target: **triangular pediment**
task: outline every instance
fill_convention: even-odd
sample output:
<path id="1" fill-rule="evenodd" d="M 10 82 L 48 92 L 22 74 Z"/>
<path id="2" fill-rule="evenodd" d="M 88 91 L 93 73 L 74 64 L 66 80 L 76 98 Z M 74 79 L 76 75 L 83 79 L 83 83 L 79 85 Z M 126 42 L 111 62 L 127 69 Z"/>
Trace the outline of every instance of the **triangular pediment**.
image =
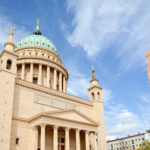
<path id="1" fill-rule="evenodd" d="M 88 117 L 84 115 L 80 112 L 76 110 L 61 110 L 63 111 L 48 112 L 44 113 L 43 115 L 56 118 L 70 121 L 84 123 L 86 124 L 97 125 L 97 123 Z"/>

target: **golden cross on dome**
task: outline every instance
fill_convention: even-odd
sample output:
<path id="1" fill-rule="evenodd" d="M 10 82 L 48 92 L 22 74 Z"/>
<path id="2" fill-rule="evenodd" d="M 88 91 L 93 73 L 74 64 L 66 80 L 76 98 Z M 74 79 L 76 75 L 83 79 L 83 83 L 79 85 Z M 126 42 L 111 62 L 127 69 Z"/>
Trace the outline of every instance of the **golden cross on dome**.
<path id="1" fill-rule="evenodd" d="M 37 19 L 37 26 L 39 26 L 39 19 Z"/>

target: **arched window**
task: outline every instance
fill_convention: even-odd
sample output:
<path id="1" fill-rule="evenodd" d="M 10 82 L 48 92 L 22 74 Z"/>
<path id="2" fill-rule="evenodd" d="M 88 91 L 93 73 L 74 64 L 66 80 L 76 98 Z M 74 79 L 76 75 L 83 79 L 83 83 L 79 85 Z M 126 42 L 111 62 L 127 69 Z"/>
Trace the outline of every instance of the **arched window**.
<path id="1" fill-rule="evenodd" d="M 100 98 L 100 93 L 98 91 L 97 96 L 98 101 Z"/>
<path id="2" fill-rule="evenodd" d="M 11 60 L 7 60 L 6 69 L 10 70 L 11 69 L 12 61 Z"/>
<path id="3" fill-rule="evenodd" d="M 96 99 L 95 98 L 94 93 L 92 93 L 92 100 Z"/>

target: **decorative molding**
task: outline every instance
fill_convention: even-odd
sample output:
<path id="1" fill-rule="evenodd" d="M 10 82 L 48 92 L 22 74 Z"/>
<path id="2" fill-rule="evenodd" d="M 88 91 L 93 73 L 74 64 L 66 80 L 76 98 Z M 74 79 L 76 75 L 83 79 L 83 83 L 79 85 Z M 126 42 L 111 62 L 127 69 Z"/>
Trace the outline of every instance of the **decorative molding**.
<path id="1" fill-rule="evenodd" d="M 78 97 L 71 95 L 61 92 L 45 87 L 40 85 L 34 84 L 30 82 L 26 81 L 16 78 L 16 85 L 21 86 L 25 88 L 27 88 L 37 91 L 48 94 L 54 96 L 66 99 L 67 100 L 69 100 L 75 102 L 80 103 L 84 105 L 91 106 L 92 108 L 93 104 L 92 102 Z"/>
<path id="2" fill-rule="evenodd" d="M 101 90 L 104 89 L 102 87 L 95 85 L 93 86 L 89 88 L 88 87 L 88 91 L 94 89 L 92 88 L 97 88 Z"/>
<path id="3" fill-rule="evenodd" d="M 33 50 L 39 50 L 37 51 L 41 50 L 46 52 L 47 53 L 52 54 L 59 59 L 60 59 L 61 63 L 62 62 L 59 56 L 60 55 L 58 55 L 54 52 L 49 50 L 49 49 L 35 46 L 28 46 L 20 48 L 16 50 L 15 49 L 15 53 L 25 50 L 30 50 L 28 51 Z"/>
<path id="4" fill-rule="evenodd" d="M 0 57 L 4 54 L 2 53 L 7 53 L 16 57 L 18 57 L 18 55 L 7 50 L 3 49 L 0 55 Z"/>

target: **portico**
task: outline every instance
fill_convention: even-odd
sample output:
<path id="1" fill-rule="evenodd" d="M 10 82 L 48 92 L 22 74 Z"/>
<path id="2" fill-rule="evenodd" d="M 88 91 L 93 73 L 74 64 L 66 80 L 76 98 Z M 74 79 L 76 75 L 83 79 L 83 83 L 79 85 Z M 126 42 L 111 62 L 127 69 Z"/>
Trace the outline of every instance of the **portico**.
<path id="1" fill-rule="evenodd" d="M 79 113 L 73 110 L 69 110 L 67 111 L 60 111 L 55 112 L 56 116 L 52 113 L 41 114 L 41 116 L 37 116 L 37 121 L 35 117 L 34 119 L 35 119 L 32 124 L 32 131 L 34 135 L 34 150 L 45 150 L 49 149 L 54 150 L 90 150 L 90 146 L 94 148 L 93 150 L 97 150 L 94 147 L 96 143 L 97 146 L 96 140 L 96 136 L 94 137 L 95 139 L 93 139 L 93 135 L 96 135 L 96 128 L 97 124 L 91 121 L 93 120 L 88 120 L 88 118 L 87 117 L 85 122 L 85 118 L 79 114 Z M 72 117 L 67 119 L 66 118 L 69 113 L 78 115 L 80 121 L 82 117 L 83 117 L 83 121 L 79 123 L 79 122 L 74 121 Z M 95 141 L 94 145 L 89 141 L 91 140 Z M 60 119 L 60 117 L 63 113 L 64 117 Z M 53 119 L 53 124 L 52 122 Z"/>

